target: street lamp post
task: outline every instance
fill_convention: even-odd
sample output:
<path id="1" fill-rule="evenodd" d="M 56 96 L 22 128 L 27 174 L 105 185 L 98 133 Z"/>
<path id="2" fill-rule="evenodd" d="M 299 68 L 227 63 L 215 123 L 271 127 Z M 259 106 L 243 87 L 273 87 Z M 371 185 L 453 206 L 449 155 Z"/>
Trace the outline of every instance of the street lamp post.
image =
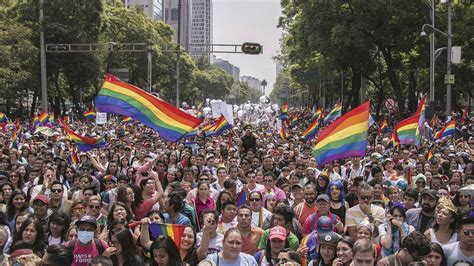
<path id="1" fill-rule="evenodd" d="M 454 81 L 451 76 L 451 67 L 452 61 L 451 63 L 452 49 L 452 38 L 451 17 L 451 1 L 447 0 L 448 16 L 448 27 L 447 54 L 447 80 L 445 81 L 447 84 L 447 99 L 446 110 L 446 114 L 448 117 L 451 113 L 451 86 Z"/>
<path id="2" fill-rule="evenodd" d="M 40 63 L 41 95 L 41 104 L 42 110 L 43 112 L 47 112 L 47 86 L 46 63 L 46 54 L 45 50 L 44 29 L 44 21 L 43 4 L 43 0 L 40 0 L 39 21 L 40 19 Z"/>

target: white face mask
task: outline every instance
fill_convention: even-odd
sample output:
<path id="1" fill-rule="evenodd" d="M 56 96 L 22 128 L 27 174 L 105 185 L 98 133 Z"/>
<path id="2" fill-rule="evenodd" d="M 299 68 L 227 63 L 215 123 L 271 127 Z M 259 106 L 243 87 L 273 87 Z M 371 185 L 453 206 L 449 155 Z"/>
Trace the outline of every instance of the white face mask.
<path id="1" fill-rule="evenodd" d="M 78 231 L 78 239 L 82 244 L 86 244 L 92 241 L 92 240 L 94 236 L 94 232 L 86 231 Z"/>

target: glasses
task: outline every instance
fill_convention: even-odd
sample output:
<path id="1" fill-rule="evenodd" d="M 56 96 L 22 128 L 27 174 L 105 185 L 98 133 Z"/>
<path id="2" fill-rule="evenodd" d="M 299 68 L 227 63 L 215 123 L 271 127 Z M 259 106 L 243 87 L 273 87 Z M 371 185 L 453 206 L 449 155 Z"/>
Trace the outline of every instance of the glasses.
<path id="1" fill-rule="evenodd" d="M 206 178 L 203 178 L 199 179 L 199 181 L 208 181 L 210 180 Z"/>
<path id="2" fill-rule="evenodd" d="M 258 202 L 261 200 L 258 198 L 250 198 L 249 201 L 254 202 Z"/>
<path id="3" fill-rule="evenodd" d="M 373 196 L 360 196 L 360 199 L 366 201 L 372 200 L 373 198 Z"/>
<path id="4" fill-rule="evenodd" d="M 89 205 L 89 208 L 92 209 L 100 209 L 100 206 Z"/>
<path id="5" fill-rule="evenodd" d="M 469 236 L 474 236 L 474 230 L 464 229 L 462 231 L 464 235 Z"/>
<path id="6" fill-rule="evenodd" d="M 60 193 L 64 191 L 61 189 L 51 189 L 51 192 L 54 193 Z"/>

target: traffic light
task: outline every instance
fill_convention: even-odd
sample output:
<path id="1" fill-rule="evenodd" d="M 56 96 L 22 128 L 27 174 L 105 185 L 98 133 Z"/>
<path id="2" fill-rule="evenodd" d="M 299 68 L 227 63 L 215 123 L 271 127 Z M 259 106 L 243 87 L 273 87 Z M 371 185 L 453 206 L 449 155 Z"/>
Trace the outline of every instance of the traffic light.
<path id="1" fill-rule="evenodd" d="M 243 53 L 253 55 L 261 54 L 263 51 L 263 46 L 257 43 L 254 43 L 246 42 L 242 44 L 241 48 Z"/>

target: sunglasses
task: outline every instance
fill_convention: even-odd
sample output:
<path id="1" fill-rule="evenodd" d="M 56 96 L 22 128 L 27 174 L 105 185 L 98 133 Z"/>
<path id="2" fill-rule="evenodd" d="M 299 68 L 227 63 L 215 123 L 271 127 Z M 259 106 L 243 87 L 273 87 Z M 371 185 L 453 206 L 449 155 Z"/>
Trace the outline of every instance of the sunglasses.
<path id="1" fill-rule="evenodd" d="M 249 201 L 254 202 L 258 202 L 261 200 L 258 198 L 250 198 Z"/>
<path id="2" fill-rule="evenodd" d="M 89 205 L 89 208 L 92 209 L 100 209 L 100 206 Z"/>
<path id="3" fill-rule="evenodd" d="M 361 201 L 362 200 L 366 200 L 366 201 L 374 199 L 373 198 L 373 196 L 360 196 Z"/>
<path id="4" fill-rule="evenodd" d="M 61 189 L 51 189 L 51 192 L 54 193 L 60 193 L 64 191 Z"/>

